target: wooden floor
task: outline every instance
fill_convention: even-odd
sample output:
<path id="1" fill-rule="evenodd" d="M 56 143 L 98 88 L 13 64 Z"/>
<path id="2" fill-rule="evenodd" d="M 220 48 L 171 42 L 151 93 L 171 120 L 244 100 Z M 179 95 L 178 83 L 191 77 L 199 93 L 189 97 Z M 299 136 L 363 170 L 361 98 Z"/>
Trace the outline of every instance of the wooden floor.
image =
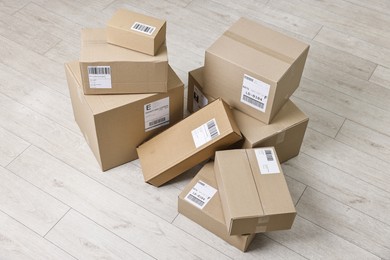
<path id="1" fill-rule="evenodd" d="M 153 1 L 95 0 L 78 1 L 74 0 L 0 0 L 0 259 L 236 259 L 390 259 L 390 1 L 384 0 L 251 0 L 247 1 L 203 0 L 157 0 Z M 187 82 L 187 72 L 202 65 L 206 48 L 230 25 L 242 15 L 309 43 L 311 47 L 301 84 L 292 99 L 311 118 L 300 155 L 283 165 L 298 214 L 292 230 L 257 235 L 248 253 L 242 253 L 177 213 L 177 195 L 194 174 L 189 173 L 158 189 L 144 183 L 139 163 L 134 161 L 102 174 L 74 120 L 62 63 L 79 58 L 80 29 L 84 27 L 103 27 L 114 11 L 123 7 L 165 19 L 168 23 L 167 40 L 170 63 L 184 82 Z"/>

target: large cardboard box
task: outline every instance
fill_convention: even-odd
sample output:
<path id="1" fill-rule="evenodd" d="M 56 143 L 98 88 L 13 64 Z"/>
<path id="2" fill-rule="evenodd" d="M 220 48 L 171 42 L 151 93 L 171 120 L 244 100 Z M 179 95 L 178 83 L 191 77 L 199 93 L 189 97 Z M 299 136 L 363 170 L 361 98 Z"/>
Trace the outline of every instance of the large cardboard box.
<path id="1" fill-rule="evenodd" d="M 233 114 L 236 122 L 243 136 L 242 141 L 236 144 L 234 148 L 244 148 L 246 149 L 260 147 L 274 146 L 281 163 L 286 161 L 298 155 L 300 150 L 308 123 L 309 118 L 289 99 L 273 119 L 270 124 L 266 124 L 236 109 L 233 109 Z M 206 104 L 215 99 L 203 93 L 203 67 L 199 68 L 189 72 L 188 81 L 188 88 L 187 109 L 191 112 L 196 111 L 201 108 Z"/>
<path id="2" fill-rule="evenodd" d="M 220 195 L 226 223 L 230 235 L 237 235 L 290 229 L 295 218 L 296 212 L 287 184 L 276 154 L 272 146 L 267 148 L 247 149 L 220 151 L 216 151 L 214 169 Z"/>
<path id="3" fill-rule="evenodd" d="M 166 35 L 166 23 L 165 21 L 124 9 L 119 9 L 107 23 L 107 42 L 123 47 L 151 55 L 155 55 L 165 41 Z"/>
<path id="4" fill-rule="evenodd" d="M 224 101 L 218 99 L 180 122 L 141 145 L 137 149 L 145 181 L 155 186 L 159 186 L 167 182 L 182 173 L 214 155 L 215 151 L 224 149 L 228 147 L 241 139 L 241 134 L 234 120 L 230 109 Z"/>
<path id="5" fill-rule="evenodd" d="M 242 235 L 236 235 L 230 236 L 227 231 L 227 227 L 225 222 L 219 193 L 215 177 L 214 168 L 214 163 L 210 162 L 203 166 L 201 170 L 198 173 L 184 189 L 180 194 L 178 198 L 178 212 L 190 219 L 209 231 L 213 233 L 228 243 L 245 252 L 256 234 Z"/>
<path id="6" fill-rule="evenodd" d="M 230 105 L 239 110 L 265 123 L 269 123 L 297 88 L 299 84 L 308 52 L 310 46 L 297 40 L 272 30 L 245 18 L 241 18 L 234 24 L 213 44 L 206 50 L 204 78 L 205 84 L 203 89 L 206 94 L 216 98 L 221 97 Z"/>
<path id="7" fill-rule="evenodd" d="M 152 56 L 110 44 L 106 42 L 106 29 L 83 29 L 81 33 L 82 43 L 80 57 L 80 64 L 84 94 L 108 94 L 131 93 L 144 93 L 167 92 L 168 70 L 168 62 L 167 49 L 165 45 L 161 46 L 156 56 Z"/>
<path id="8" fill-rule="evenodd" d="M 168 92 L 157 94 L 105 95 L 84 95 L 82 90 L 80 68 L 78 62 L 72 62 L 65 65 L 65 69 L 75 118 L 86 140 L 98 161 L 103 171 L 133 160 L 137 158 L 136 147 L 146 140 L 179 121 L 183 118 L 183 109 L 184 89 L 183 84 L 171 68 L 169 69 Z"/>

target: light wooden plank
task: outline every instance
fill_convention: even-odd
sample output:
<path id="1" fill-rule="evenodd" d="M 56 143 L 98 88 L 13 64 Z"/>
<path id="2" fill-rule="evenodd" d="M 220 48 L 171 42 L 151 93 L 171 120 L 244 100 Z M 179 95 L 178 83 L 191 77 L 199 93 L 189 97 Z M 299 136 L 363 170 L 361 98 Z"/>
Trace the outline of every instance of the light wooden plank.
<path id="1" fill-rule="evenodd" d="M 2 0 L 0 3 L 0 9 L 4 12 L 8 14 L 11 14 L 15 12 L 21 8 L 29 2 L 29 0 Z"/>
<path id="2" fill-rule="evenodd" d="M 371 82 L 375 83 L 384 87 L 388 89 L 390 89 L 390 70 L 389 68 L 378 65 L 374 72 L 369 80 Z"/>
<path id="3" fill-rule="evenodd" d="M 46 260 L 59 259 L 76 259 L 64 251 L 57 247 L 26 227 L 0 211 L 0 254 L 2 259 L 29 259 L 33 260 L 38 259 Z"/>
<path id="4" fill-rule="evenodd" d="M 63 249 L 78 259 L 154 259 L 134 246 L 110 232 L 74 210 L 70 210 L 45 237 L 54 244 Z"/>
<path id="5" fill-rule="evenodd" d="M 354 244 L 366 250 L 367 253 L 360 255 L 355 255 L 360 259 L 376 258 L 372 256 L 375 255 L 381 258 L 387 258 L 390 254 L 390 249 L 388 246 L 388 238 L 390 235 L 390 227 L 377 220 L 351 208 L 324 195 L 310 188 L 305 191 L 297 207 L 299 214 L 303 217 Z M 341 254 L 348 258 L 352 258 L 352 254 Z M 368 252 L 372 253 L 374 255 L 369 256 Z"/>
<path id="6" fill-rule="evenodd" d="M 34 147 L 30 147 L 20 156 L 10 164 L 9 168 L 49 194 L 64 202 L 82 214 L 88 216 L 97 223 L 153 257 L 161 259 L 170 259 L 174 258 L 187 259 L 201 258 L 222 259 L 228 259 L 226 256 L 188 234 L 148 211 L 77 171 L 46 153 Z"/>
<path id="7" fill-rule="evenodd" d="M 390 14 L 390 2 L 386 0 L 372 0 L 368 2 L 369 1 L 359 0 L 347 0 L 347 1 L 355 4 L 365 8 L 374 10 L 380 13 Z"/>
<path id="8" fill-rule="evenodd" d="M 80 52 L 80 42 L 74 43 L 66 42 L 62 40 L 59 43 L 54 46 L 44 54 L 44 56 L 52 60 L 63 64 L 72 61 L 79 60 Z"/>
<path id="9" fill-rule="evenodd" d="M 0 165 L 1 166 L 5 167 L 29 146 L 30 144 L 12 133 L 0 127 Z"/>

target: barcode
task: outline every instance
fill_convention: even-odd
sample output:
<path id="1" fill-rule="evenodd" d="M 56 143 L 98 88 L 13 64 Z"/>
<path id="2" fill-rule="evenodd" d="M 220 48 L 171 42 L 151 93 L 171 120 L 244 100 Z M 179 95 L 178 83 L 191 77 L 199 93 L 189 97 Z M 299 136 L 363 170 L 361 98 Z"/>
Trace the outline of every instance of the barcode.
<path id="1" fill-rule="evenodd" d="M 216 124 L 215 119 L 213 119 L 208 122 L 207 123 L 207 127 L 210 134 L 211 138 L 212 139 L 216 138 L 219 134 Z"/>
<path id="2" fill-rule="evenodd" d="M 254 80 L 254 79 L 246 75 L 244 75 L 244 77 L 245 79 L 250 81 L 253 82 Z"/>
<path id="3" fill-rule="evenodd" d="M 156 120 L 149 122 L 149 126 L 153 126 L 161 123 L 166 121 L 166 117 L 161 117 L 163 118 L 160 118 Z"/>
<path id="4" fill-rule="evenodd" d="M 197 198 L 191 194 L 188 194 L 187 198 L 189 199 L 200 206 L 201 208 L 203 205 L 204 203 L 205 202 Z"/>
<path id="5" fill-rule="evenodd" d="M 243 95 L 243 100 L 246 101 L 251 104 L 255 105 L 255 106 L 260 108 L 261 109 L 265 108 L 264 107 L 264 103 L 258 101 L 246 95 Z"/>
<path id="6" fill-rule="evenodd" d="M 133 29 L 133 30 L 148 34 L 149 35 L 150 35 L 154 32 L 155 28 L 156 27 L 154 27 L 144 24 L 137 22 L 135 22 L 132 27 L 131 29 Z"/>
<path id="7" fill-rule="evenodd" d="M 111 71 L 109 66 L 101 66 L 97 67 L 88 67 L 88 74 L 111 74 Z"/>
<path id="8" fill-rule="evenodd" d="M 266 154 L 267 161 L 273 161 L 274 160 L 271 150 L 265 150 L 265 154 Z"/>

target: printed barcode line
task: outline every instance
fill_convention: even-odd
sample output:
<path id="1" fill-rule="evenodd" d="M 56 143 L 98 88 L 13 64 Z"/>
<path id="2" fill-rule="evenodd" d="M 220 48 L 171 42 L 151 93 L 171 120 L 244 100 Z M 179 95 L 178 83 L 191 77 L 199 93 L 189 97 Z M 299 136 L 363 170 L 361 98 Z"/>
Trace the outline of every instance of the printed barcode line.
<path id="1" fill-rule="evenodd" d="M 197 204 L 202 207 L 204 203 L 205 202 L 197 198 L 191 194 L 190 193 L 187 197 L 187 198 Z"/>
<path id="2" fill-rule="evenodd" d="M 133 24 L 132 29 L 137 31 L 149 34 L 149 35 L 152 34 L 155 29 L 154 27 L 139 23 L 137 23 L 137 22 Z"/>
<path id="3" fill-rule="evenodd" d="M 244 77 L 245 79 L 250 81 L 253 82 L 254 81 L 253 78 L 250 77 L 246 75 L 244 75 Z"/>
<path id="4" fill-rule="evenodd" d="M 160 118 L 156 120 L 149 122 L 149 126 L 153 126 L 166 121 L 166 117 L 161 117 L 163 118 Z"/>
<path id="5" fill-rule="evenodd" d="M 88 73 L 91 74 L 111 74 L 110 69 L 110 67 L 88 67 Z"/>
<path id="6" fill-rule="evenodd" d="M 215 120 L 214 119 L 207 122 L 207 127 L 210 134 L 212 140 L 213 139 L 215 138 L 219 135 Z"/>
<path id="7" fill-rule="evenodd" d="M 265 150 L 265 154 L 266 154 L 267 161 L 273 161 L 274 160 L 271 150 Z"/>
<path id="8" fill-rule="evenodd" d="M 260 108 L 261 109 L 265 108 L 264 107 L 264 103 L 258 101 L 246 95 L 243 95 L 243 99 L 251 104 L 255 105 L 255 106 Z"/>

